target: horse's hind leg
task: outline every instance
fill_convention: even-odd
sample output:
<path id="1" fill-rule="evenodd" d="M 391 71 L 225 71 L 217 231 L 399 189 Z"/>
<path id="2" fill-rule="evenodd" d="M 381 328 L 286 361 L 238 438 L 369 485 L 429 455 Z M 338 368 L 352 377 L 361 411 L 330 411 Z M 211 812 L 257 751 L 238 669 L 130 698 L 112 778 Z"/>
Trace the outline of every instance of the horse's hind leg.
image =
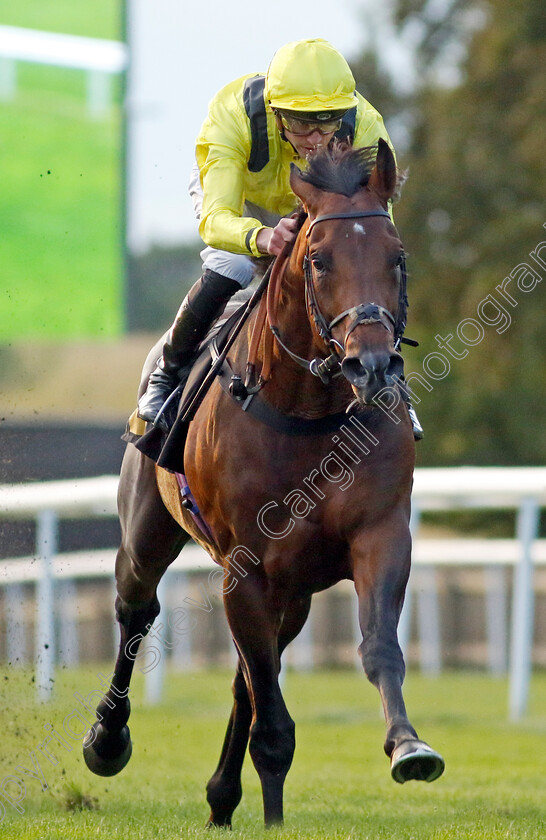
<path id="1" fill-rule="evenodd" d="M 442 774 L 444 767 L 443 758 L 420 739 L 408 719 L 402 693 L 405 667 L 397 636 L 397 628 L 409 572 L 411 541 L 406 518 L 400 510 L 372 532 L 368 529 L 351 547 L 354 571 L 354 578 L 359 600 L 359 620 L 363 638 L 359 651 L 367 677 L 379 689 L 387 726 L 385 752 L 391 759 L 391 774 L 395 780 L 402 783 L 411 779 L 432 781 Z"/>
<path id="2" fill-rule="evenodd" d="M 234 703 L 229 721 L 222 751 L 217 769 L 207 784 L 207 799 L 212 809 L 207 825 L 212 826 L 231 826 L 232 815 L 242 796 L 241 772 L 249 736 L 249 731 L 252 719 L 252 709 L 243 670 L 239 659 L 233 685 Z M 290 641 L 299 633 L 307 618 L 311 602 L 310 598 L 291 602 L 285 613 L 278 639 L 278 648 L 279 656 Z"/>
<path id="3" fill-rule="evenodd" d="M 164 506 L 156 485 L 154 463 L 129 446 L 122 467 L 119 490 L 119 508 L 122 531 L 122 542 L 116 558 L 116 580 L 117 584 L 116 615 L 121 631 L 119 651 L 110 687 L 97 708 L 97 720 L 88 732 L 84 742 L 84 758 L 89 769 L 98 775 L 109 776 L 120 772 L 129 760 L 131 753 L 131 741 L 127 723 L 130 712 L 128 692 L 133 669 L 139 646 L 159 612 L 160 607 L 156 595 L 157 585 L 168 566 L 176 557 L 189 537 L 172 518 Z"/>

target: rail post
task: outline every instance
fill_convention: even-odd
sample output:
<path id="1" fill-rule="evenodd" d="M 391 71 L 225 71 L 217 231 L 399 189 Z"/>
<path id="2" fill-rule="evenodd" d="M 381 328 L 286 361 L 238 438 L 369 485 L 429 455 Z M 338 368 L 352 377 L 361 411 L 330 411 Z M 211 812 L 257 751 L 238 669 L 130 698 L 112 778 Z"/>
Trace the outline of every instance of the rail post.
<path id="1" fill-rule="evenodd" d="M 36 657 L 36 680 L 39 701 L 46 702 L 51 698 L 54 680 L 55 660 L 54 583 L 53 561 L 57 550 L 57 535 L 58 525 L 57 516 L 54 510 L 43 510 L 38 513 L 37 520 L 36 553 L 41 569 L 41 573 L 37 583 L 37 614 L 35 659 Z"/>
<path id="2" fill-rule="evenodd" d="M 532 661 L 534 614 L 533 567 L 532 547 L 538 533 L 539 513 L 539 506 L 536 498 L 523 498 L 518 512 L 516 532 L 521 552 L 519 560 L 514 570 L 510 670 L 509 716 L 512 721 L 520 720 L 527 708 Z"/>

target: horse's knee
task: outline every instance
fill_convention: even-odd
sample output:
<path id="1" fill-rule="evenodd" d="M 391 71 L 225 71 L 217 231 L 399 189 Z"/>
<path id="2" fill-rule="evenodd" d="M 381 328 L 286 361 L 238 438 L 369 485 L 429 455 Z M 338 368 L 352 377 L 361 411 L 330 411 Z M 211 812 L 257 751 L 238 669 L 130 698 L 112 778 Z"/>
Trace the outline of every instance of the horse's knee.
<path id="1" fill-rule="evenodd" d="M 151 560 L 146 553 L 140 553 L 124 543 L 118 551 L 116 562 L 116 586 L 119 597 L 126 605 L 128 609 L 138 609 L 148 604 L 153 597 L 158 584 L 167 565 L 154 566 Z"/>
<path id="2" fill-rule="evenodd" d="M 115 606 L 116 619 L 121 626 L 132 633 L 141 632 L 144 636 L 147 632 L 147 625 L 152 624 L 160 611 L 160 605 L 155 593 L 149 601 L 132 603 L 125 600 L 119 595 L 116 597 Z"/>
<path id="3" fill-rule="evenodd" d="M 402 652 L 396 639 L 382 639 L 374 635 L 365 637 L 358 649 L 366 676 L 373 685 L 377 685 L 381 678 L 381 674 L 395 674 L 399 675 L 401 685 L 405 675 L 405 665 Z"/>
<path id="4" fill-rule="evenodd" d="M 251 726 L 250 733 L 249 751 L 254 764 L 259 774 L 263 772 L 279 778 L 285 777 L 291 765 L 295 749 L 295 724 L 287 713 L 287 720 L 281 725 L 274 726 L 256 723 Z"/>

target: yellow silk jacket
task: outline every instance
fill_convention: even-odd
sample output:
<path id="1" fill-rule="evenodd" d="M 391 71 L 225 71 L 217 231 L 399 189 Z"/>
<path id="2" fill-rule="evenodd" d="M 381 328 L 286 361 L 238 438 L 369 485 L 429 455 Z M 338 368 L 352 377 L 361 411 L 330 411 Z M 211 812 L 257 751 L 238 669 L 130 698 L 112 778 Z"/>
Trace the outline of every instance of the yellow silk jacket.
<path id="1" fill-rule="evenodd" d="M 256 237 L 264 225 L 258 219 L 245 215 L 245 201 L 281 216 L 291 214 L 299 202 L 289 187 L 290 163 L 294 160 L 301 168 L 306 162 L 298 157 L 290 143 L 282 139 L 273 112 L 263 97 L 264 76 L 248 75 L 237 79 L 220 90 L 211 102 L 208 113 L 196 141 L 196 155 L 204 195 L 199 232 L 206 245 L 234 253 L 261 256 L 256 246 Z M 343 139 L 352 138 L 354 147 L 372 146 L 382 137 L 392 146 L 381 115 L 357 92 L 358 105 L 346 115 L 338 136 Z"/>

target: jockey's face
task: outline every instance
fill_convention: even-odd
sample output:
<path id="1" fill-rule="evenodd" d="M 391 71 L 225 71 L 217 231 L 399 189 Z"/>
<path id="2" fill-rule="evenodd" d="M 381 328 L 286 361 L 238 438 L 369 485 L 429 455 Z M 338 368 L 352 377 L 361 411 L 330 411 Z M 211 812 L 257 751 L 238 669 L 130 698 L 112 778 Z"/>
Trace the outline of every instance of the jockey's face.
<path id="1" fill-rule="evenodd" d="M 283 124 L 279 116 L 277 116 L 277 126 L 296 151 L 301 158 L 305 159 L 311 155 L 319 149 L 327 147 L 329 143 L 335 134 L 335 130 L 325 134 L 317 127 L 315 128 L 311 126 L 311 130 L 308 134 L 294 133 L 288 130 Z"/>
<path id="2" fill-rule="evenodd" d="M 335 132 L 327 134 L 323 134 L 318 131 L 315 131 L 308 135 L 295 135 L 285 130 L 285 135 L 296 151 L 301 158 L 307 158 L 319 149 L 327 147 Z"/>

